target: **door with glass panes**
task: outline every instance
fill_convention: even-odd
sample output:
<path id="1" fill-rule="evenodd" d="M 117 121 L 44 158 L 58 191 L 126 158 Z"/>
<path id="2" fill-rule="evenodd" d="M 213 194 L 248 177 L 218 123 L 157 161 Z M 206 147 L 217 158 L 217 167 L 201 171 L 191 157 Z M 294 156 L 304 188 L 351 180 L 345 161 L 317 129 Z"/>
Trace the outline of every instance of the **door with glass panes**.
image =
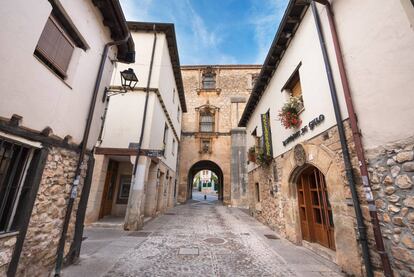
<path id="1" fill-rule="evenodd" d="M 315 167 L 311 166 L 302 172 L 298 179 L 297 185 L 299 209 L 301 224 L 302 238 L 310 242 L 315 242 L 331 249 L 335 250 L 334 231 L 334 227 L 332 215 L 332 209 L 330 204 L 324 175 Z"/>

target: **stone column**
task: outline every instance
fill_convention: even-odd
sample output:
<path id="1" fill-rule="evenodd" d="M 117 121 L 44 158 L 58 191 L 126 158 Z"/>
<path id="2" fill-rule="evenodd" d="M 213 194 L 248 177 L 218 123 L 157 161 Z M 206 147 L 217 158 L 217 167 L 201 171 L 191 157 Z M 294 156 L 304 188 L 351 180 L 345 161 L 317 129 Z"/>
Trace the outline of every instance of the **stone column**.
<path id="1" fill-rule="evenodd" d="M 153 162 L 150 167 L 149 170 L 147 186 L 146 186 L 144 215 L 150 217 L 154 216 L 156 212 L 157 189 L 157 173 L 159 168 L 158 164 L 157 164 Z"/>
<path id="2" fill-rule="evenodd" d="M 132 181 L 128 202 L 125 219 L 124 228 L 127 230 L 139 230 L 143 225 L 144 214 L 142 212 L 142 206 L 145 202 L 145 184 L 148 180 L 148 176 L 149 168 L 151 160 L 147 157 L 144 156 L 139 158 L 136 174 Z M 131 157 L 131 159 L 135 159 L 135 157 Z"/>
<path id="3" fill-rule="evenodd" d="M 233 128 L 231 131 L 231 205 L 243 208 L 248 208 L 247 180 L 247 173 L 246 132 L 245 128 Z"/>

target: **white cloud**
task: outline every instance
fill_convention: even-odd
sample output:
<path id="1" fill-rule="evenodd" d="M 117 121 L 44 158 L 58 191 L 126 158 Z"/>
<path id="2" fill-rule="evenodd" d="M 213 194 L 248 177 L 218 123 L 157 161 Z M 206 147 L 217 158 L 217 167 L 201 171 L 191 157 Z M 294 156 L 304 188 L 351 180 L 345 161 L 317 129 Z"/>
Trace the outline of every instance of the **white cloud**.
<path id="1" fill-rule="evenodd" d="M 152 21 L 152 19 L 149 13 L 151 7 L 153 3 L 153 0 L 120 0 L 122 7 L 124 13 L 127 20 L 132 21 Z"/>
<path id="2" fill-rule="evenodd" d="M 203 18 L 193 7 L 190 0 L 176 0 L 172 1 L 150 0 L 120 0 L 127 20 L 140 21 L 163 22 L 171 22 L 175 24 L 178 45 L 180 58 L 182 64 L 229 63 L 237 63 L 237 59 L 231 55 L 225 54 L 221 48 L 223 40 L 222 33 L 216 30 L 220 30 L 220 23 L 216 24 L 214 29 L 209 29 Z"/>
<path id="3" fill-rule="evenodd" d="M 256 63 L 263 63 L 269 49 L 272 41 L 277 30 L 280 20 L 283 15 L 286 5 L 287 0 L 267 0 L 258 2 L 254 0 L 251 0 L 252 6 L 250 23 L 253 24 L 255 32 L 255 41 L 257 44 L 258 53 L 256 57 Z"/>

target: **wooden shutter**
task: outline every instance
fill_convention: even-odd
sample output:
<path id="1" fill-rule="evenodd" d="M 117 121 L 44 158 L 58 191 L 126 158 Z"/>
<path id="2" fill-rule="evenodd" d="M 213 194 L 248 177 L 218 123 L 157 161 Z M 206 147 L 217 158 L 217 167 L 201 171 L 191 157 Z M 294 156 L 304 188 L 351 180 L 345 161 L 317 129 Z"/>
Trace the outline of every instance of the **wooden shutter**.
<path id="1" fill-rule="evenodd" d="M 292 90 L 292 96 L 296 97 L 300 97 L 302 95 L 302 91 L 300 81 L 298 80 L 294 86 L 293 85 L 291 92 Z"/>
<path id="2" fill-rule="evenodd" d="M 74 46 L 70 39 L 65 35 L 64 31 L 51 16 L 47 22 L 41 35 L 38 43 L 36 49 L 53 67 L 55 69 L 60 73 L 65 76 L 74 50 Z"/>

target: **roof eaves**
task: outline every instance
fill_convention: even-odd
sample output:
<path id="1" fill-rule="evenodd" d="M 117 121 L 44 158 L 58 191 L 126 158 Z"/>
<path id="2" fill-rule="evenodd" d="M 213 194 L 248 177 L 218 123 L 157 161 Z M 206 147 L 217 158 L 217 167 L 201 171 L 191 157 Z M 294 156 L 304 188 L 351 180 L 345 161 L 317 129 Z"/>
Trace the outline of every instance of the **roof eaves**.
<path id="1" fill-rule="evenodd" d="M 285 52 L 294 36 L 296 31 L 298 28 L 309 5 L 308 0 L 290 0 L 286 9 L 283 17 L 274 38 L 259 75 L 242 115 L 238 125 L 240 127 L 246 127 L 249 120 L 264 92 L 267 86 L 275 72 Z"/>
<path id="2" fill-rule="evenodd" d="M 123 12 L 120 4 L 118 0 L 92 0 L 93 4 L 98 8 L 101 13 L 103 17 L 103 24 L 109 28 L 111 33 L 111 38 L 115 41 L 124 39 L 129 32 Z M 119 62 L 129 63 L 133 63 L 135 60 L 135 46 L 132 37 L 130 37 L 127 42 L 118 46 L 117 58 Z"/>

